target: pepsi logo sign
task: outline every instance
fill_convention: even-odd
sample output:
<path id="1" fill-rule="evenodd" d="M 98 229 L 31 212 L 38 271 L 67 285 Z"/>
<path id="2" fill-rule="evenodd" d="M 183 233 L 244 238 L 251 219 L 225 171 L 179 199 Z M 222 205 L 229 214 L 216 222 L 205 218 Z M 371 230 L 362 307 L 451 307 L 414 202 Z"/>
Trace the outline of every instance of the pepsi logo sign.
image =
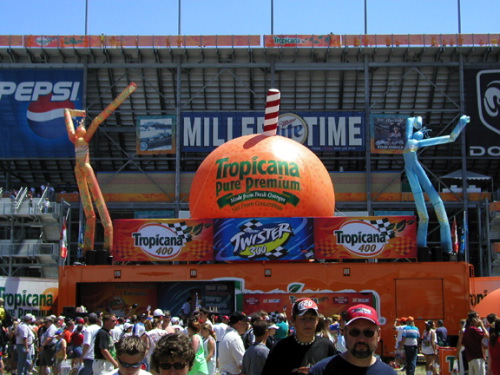
<path id="1" fill-rule="evenodd" d="M 52 94 L 41 96 L 41 98 L 29 104 L 27 111 L 27 120 L 29 125 L 33 132 L 41 137 L 49 139 L 55 139 L 63 136 L 67 136 L 67 132 L 64 119 L 64 108 L 75 109 L 74 105 L 70 100 L 62 101 L 51 101 Z"/>
<path id="2" fill-rule="evenodd" d="M 174 231 L 167 226 L 157 223 L 148 223 L 139 228 L 137 232 L 131 233 L 134 240 L 134 247 L 138 247 L 148 255 L 161 260 L 169 260 L 177 257 L 181 251 L 185 241 L 184 239 L 176 235 Z"/>

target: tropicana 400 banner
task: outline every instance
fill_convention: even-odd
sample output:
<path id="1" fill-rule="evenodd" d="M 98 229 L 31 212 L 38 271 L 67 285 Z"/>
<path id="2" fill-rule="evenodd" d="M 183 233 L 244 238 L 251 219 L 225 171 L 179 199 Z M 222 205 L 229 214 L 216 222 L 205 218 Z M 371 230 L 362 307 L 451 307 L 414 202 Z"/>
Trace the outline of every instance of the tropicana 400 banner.
<path id="1" fill-rule="evenodd" d="M 113 257 L 115 261 L 207 261 L 213 259 L 213 225 L 211 220 L 201 220 L 189 219 L 185 220 L 173 219 L 125 219 L 114 221 L 114 240 Z"/>

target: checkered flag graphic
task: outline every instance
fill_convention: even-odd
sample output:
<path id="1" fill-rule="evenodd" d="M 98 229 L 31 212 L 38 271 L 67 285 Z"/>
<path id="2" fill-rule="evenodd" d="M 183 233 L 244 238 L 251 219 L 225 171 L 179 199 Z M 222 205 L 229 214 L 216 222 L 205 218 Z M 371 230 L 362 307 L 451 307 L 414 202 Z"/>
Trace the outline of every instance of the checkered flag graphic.
<path id="1" fill-rule="evenodd" d="M 261 228 L 263 224 L 257 220 L 255 219 L 253 219 L 240 226 L 240 230 L 246 233 L 254 233 L 260 231 L 260 226 Z"/>
<path id="2" fill-rule="evenodd" d="M 390 239 L 391 239 L 396 237 L 396 232 L 392 229 L 388 229 L 391 224 L 388 218 L 382 218 L 384 219 L 369 220 L 368 223 L 375 226 L 379 231 L 380 233 L 384 234 Z"/>
<path id="3" fill-rule="evenodd" d="M 192 240 L 191 234 L 188 230 L 187 232 L 188 226 L 185 222 L 177 222 L 175 223 L 167 223 L 167 226 L 174 231 L 177 236 L 182 238 L 185 242 L 188 242 Z"/>
<path id="4" fill-rule="evenodd" d="M 270 251 L 265 254 L 270 260 L 275 260 L 279 259 L 284 256 L 288 254 L 288 250 L 287 249 L 280 246 L 278 246 L 278 247 Z"/>

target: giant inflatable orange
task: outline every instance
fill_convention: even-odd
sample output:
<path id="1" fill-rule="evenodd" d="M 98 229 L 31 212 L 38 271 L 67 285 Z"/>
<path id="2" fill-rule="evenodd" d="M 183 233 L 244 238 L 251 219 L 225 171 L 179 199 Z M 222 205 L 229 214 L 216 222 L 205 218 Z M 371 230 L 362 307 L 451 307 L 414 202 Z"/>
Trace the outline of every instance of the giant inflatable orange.
<path id="1" fill-rule="evenodd" d="M 295 141 L 275 134 L 279 107 L 279 91 L 271 89 L 268 95 L 266 110 L 266 120 L 263 134 L 242 136 L 227 142 L 220 146 L 207 156 L 198 169 L 193 180 L 190 193 L 190 210 L 192 218 L 278 217 L 301 217 L 334 216 L 335 200 L 333 185 L 330 175 L 318 157 L 306 147 Z"/>

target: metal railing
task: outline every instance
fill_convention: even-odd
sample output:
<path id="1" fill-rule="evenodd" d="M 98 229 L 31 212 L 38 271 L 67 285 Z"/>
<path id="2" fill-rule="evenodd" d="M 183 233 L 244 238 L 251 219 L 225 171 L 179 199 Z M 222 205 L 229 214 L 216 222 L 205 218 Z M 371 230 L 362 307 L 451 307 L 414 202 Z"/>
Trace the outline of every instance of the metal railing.
<path id="1" fill-rule="evenodd" d="M 14 243 L 0 242 L 0 256 L 5 257 L 22 257 L 31 258 L 43 256 L 49 256 L 55 260 L 59 259 L 58 258 L 59 248 L 59 244 L 48 243 L 44 243 L 38 242 L 34 243 L 28 240 L 20 243 Z"/>

